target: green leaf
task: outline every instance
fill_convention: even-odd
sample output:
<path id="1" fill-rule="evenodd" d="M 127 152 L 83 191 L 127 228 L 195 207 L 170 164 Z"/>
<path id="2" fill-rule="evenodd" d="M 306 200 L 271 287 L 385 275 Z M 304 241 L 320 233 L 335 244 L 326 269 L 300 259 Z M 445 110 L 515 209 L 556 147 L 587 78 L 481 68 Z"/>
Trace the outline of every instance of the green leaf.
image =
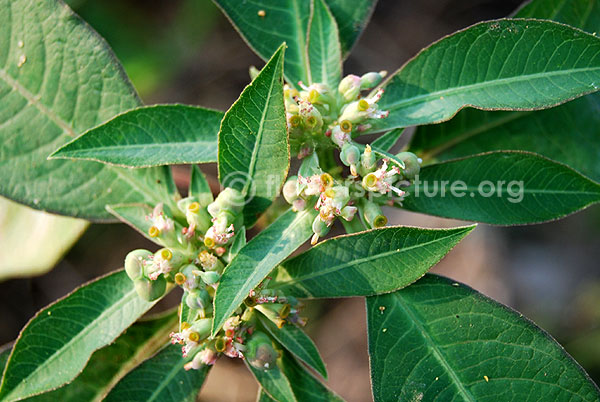
<path id="1" fill-rule="evenodd" d="M 349 53 L 368 22 L 378 0 L 325 0 L 337 22 L 342 49 L 344 56 Z"/>
<path id="2" fill-rule="evenodd" d="M 163 345 L 168 334 L 175 329 L 177 318 L 173 312 L 151 319 L 139 321 L 130 327 L 113 343 L 95 352 L 91 357 L 83 372 L 72 382 L 56 390 L 26 399 L 28 402 L 59 401 L 64 402 L 101 401 L 115 384 L 132 369 L 144 360 L 157 352 Z"/>
<path id="3" fill-rule="evenodd" d="M 226 268 L 219 282 L 214 301 L 214 313 L 212 333 L 216 334 L 226 320 L 244 300 L 252 290 L 279 264 L 301 245 L 312 236 L 312 223 L 317 213 L 311 208 L 297 213 L 289 209 L 268 227 L 253 238 L 243 247 Z"/>
<path id="4" fill-rule="evenodd" d="M 408 195 L 403 202 L 403 207 L 409 210 L 445 217 L 503 225 L 537 223 L 561 218 L 600 201 L 600 185 L 590 180 L 568 167 L 535 154 L 523 152 L 504 151 L 487 153 L 423 167 L 416 182 L 407 189 Z"/>
<path id="5" fill-rule="evenodd" d="M 203 201 L 202 205 L 206 205 L 213 201 L 213 195 L 209 184 L 205 176 L 198 166 L 194 165 L 191 170 L 191 175 L 188 196 L 192 196 L 197 197 Z"/>
<path id="6" fill-rule="evenodd" d="M 600 5 L 597 1 L 581 0 L 571 0 L 567 1 L 559 0 L 533 0 L 523 4 L 515 16 L 519 18 L 530 18 L 547 19 L 567 24 L 582 29 L 587 32 L 594 33 L 600 28 Z"/>
<path id="7" fill-rule="evenodd" d="M 5 345 L 0 348 L 0 372 L 3 372 L 8 361 L 10 354 L 12 350 L 12 343 L 8 343 L 10 344 Z"/>
<path id="8" fill-rule="evenodd" d="M 375 402 L 395 400 L 488 401 L 598 401 L 600 392 L 578 364 L 546 333 L 521 315 L 467 287 L 435 275 L 428 275 L 411 286 L 395 293 L 367 298 L 368 336 L 373 394 Z"/>
<path id="9" fill-rule="evenodd" d="M 227 112 L 222 122 L 219 134 L 218 166 L 220 183 L 225 187 L 231 187 L 245 194 L 247 203 L 244 208 L 245 221 L 248 226 L 255 222 L 258 215 L 264 211 L 278 194 L 289 169 L 289 151 L 287 127 L 283 97 L 283 82 L 282 75 L 283 69 L 284 49 L 282 45 L 252 83 L 246 87 L 238 99 Z"/>
<path id="10" fill-rule="evenodd" d="M 139 106 L 140 101 L 112 51 L 102 39 L 61 1 L 0 0 L 0 95 L 3 104 L 0 117 L 0 194 L 34 208 L 94 220 L 108 220 L 112 217 L 103 209 L 106 204 L 121 202 L 158 202 L 172 197 L 168 187 L 171 179 L 168 170 L 161 168 L 135 171 L 106 166 L 95 162 L 47 161 L 48 155 L 69 140 L 123 111 Z"/>
<path id="11" fill-rule="evenodd" d="M 398 129 L 390 130 L 373 141 L 370 145 L 375 148 L 379 149 L 383 151 L 390 152 L 399 139 L 402 135 L 404 131 L 404 128 L 400 128 Z"/>
<path id="12" fill-rule="evenodd" d="M 139 298 L 131 281 L 122 269 L 80 287 L 72 293 L 40 311 L 25 327 L 17 340 L 6 368 L 0 389 L 0 399 L 9 401 L 28 397 L 60 386 L 72 380 L 84 367 L 94 351 L 110 343 L 123 331 L 154 305 Z"/>
<path id="13" fill-rule="evenodd" d="M 340 402 L 344 400 L 328 388 L 310 373 L 291 355 L 284 351 L 280 363 L 280 367 L 286 377 L 292 379 L 291 386 L 296 399 L 301 402 Z"/>
<path id="14" fill-rule="evenodd" d="M 309 82 L 308 72 L 310 71 L 307 51 L 307 38 L 309 22 L 311 15 L 311 6 L 312 0 L 260 0 L 245 4 L 241 8 L 238 0 L 213 0 L 221 9 L 253 51 L 266 61 L 285 42 L 289 50 L 286 55 L 284 72 L 286 80 L 296 87 L 299 81 Z"/>
<path id="15" fill-rule="evenodd" d="M 79 238 L 88 226 L 86 221 L 65 217 L 58 216 L 34 210 L 0 197 L 0 243 L 5 251 L 0 257 L 0 281 L 8 278 L 33 276 L 42 274 L 50 270 L 63 256 Z M 37 250 L 33 254 L 31 250 Z"/>
<path id="16" fill-rule="evenodd" d="M 292 390 L 289 379 L 285 376 L 278 365 L 267 370 L 258 369 L 248 364 L 247 360 L 244 360 L 245 364 L 259 383 L 265 393 L 274 400 L 281 402 L 293 402 L 297 401 Z"/>
<path id="17" fill-rule="evenodd" d="M 389 118 L 374 121 L 374 131 L 439 122 L 450 119 L 461 109 L 467 106 L 490 110 L 531 110 L 551 107 L 597 90 L 600 86 L 600 39 L 577 29 L 553 22 L 528 19 L 504 19 L 479 23 L 443 39 L 424 50 L 391 77 L 385 84 L 386 91 L 379 103 L 382 109 L 390 111 Z"/>
<path id="18" fill-rule="evenodd" d="M 284 325 L 281 329 L 269 320 L 261 316 L 260 320 L 262 324 L 276 341 L 278 342 L 286 349 L 300 360 L 320 374 L 323 378 L 327 379 L 327 371 L 317 348 L 308 335 L 303 330 L 292 324 Z"/>
<path id="19" fill-rule="evenodd" d="M 277 274 L 276 283 L 269 286 L 298 297 L 312 298 L 365 296 L 391 292 L 409 285 L 421 277 L 467 235 L 473 230 L 475 226 L 467 226 L 449 229 L 426 229 L 411 227 L 387 227 L 349 235 L 340 236 L 324 241 L 307 251 L 283 263 Z"/>
<path id="20" fill-rule="evenodd" d="M 256 402 L 277 402 L 277 401 L 271 398 L 262 388 L 263 387 L 259 387 L 259 390 Z"/>
<path id="21" fill-rule="evenodd" d="M 145 218 L 154 211 L 149 205 L 143 204 L 118 204 L 116 205 L 110 205 L 106 207 L 110 213 L 124 223 L 136 230 L 145 237 L 153 242 L 157 242 L 155 238 L 151 238 L 148 233 L 150 228 L 152 225 L 151 221 Z"/>
<path id="22" fill-rule="evenodd" d="M 134 402 L 149 402 L 153 401 L 166 402 L 191 402 L 196 401 L 197 396 L 210 369 L 210 366 L 204 366 L 198 370 L 185 370 L 184 365 L 193 357 L 183 358 L 180 345 L 168 345 L 156 355 L 143 363 L 127 375 L 113 388 L 104 401 L 109 402 L 119 402 L 123 401 Z"/>
<path id="23" fill-rule="evenodd" d="M 553 109 L 535 112 L 488 112 L 469 109 L 462 111 L 450 121 L 444 124 L 419 127 L 411 143 L 412 150 L 420 153 L 421 158 L 441 161 L 487 151 L 500 150 L 524 150 L 541 154 L 551 159 L 564 163 L 597 181 L 600 180 L 600 167 L 596 150 L 600 145 L 596 127 L 600 124 L 598 112 L 600 105 L 600 95 L 592 94 Z M 529 3 L 517 13 L 518 17 L 550 19 L 584 29 L 588 32 L 600 31 L 600 3 L 586 0 L 574 0 L 566 2 L 555 0 L 536 0 Z"/>
<path id="24" fill-rule="evenodd" d="M 534 112 L 486 112 L 469 109 L 463 111 L 450 121 L 445 124 L 419 127 L 411 145 L 412 150 L 425 160 L 443 161 L 484 152 L 500 150 L 522 150 L 537 153 L 567 165 L 595 180 L 600 180 L 600 165 L 597 151 L 600 146 L 600 138 L 596 129 L 600 124 L 600 95 L 592 94 L 570 102 L 557 108 Z"/>
<path id="25" fill-rule="evenodd" d="M 51 155 L 50 158 L 91 160 L 118 166 L 141 168 L 164 165 L 217 162 L 217 143 L 220 124 L 223 117 L 223 112 L 198 107 L 183 105 L 155 105 L 134 109 L 119 115 L 103 124 L 92 129 L 64 145 Z"/>
<path id="26" fill-rule="evenodd" d="M 310 83 L 321 83 L 329 85 L 331 89 L 336 89 L 341 79 L 342 73 L 342 67 L 340 41 L 336 22 L 327 6 L 323 0 L 313 0 L 313 7 L 312 18 L 310 24 L 308 40 L 308 54 L 310 63 Z"/>

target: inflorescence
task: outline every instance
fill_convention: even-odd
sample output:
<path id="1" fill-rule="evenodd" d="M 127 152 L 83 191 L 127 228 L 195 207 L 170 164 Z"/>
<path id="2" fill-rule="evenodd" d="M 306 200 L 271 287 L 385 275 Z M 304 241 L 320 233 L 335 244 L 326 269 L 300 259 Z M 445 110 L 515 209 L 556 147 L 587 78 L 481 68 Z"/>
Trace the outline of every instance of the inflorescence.
<path id="1" fill-rule="evenodd" d="M 178 202 L 176 215 L 165 205 L 159 203 L 146 218 L 149 224 L 148 235 L 163 247 L 154 253 L 147 250 L 133 250 L 125 258 L 125 269 L 140 296 L 147 301 L 158 300 L 174 284 L 184 289 L 184 302 L 181 306 L 179 331 L 170 334 L 172 343 L 181 344 L 183 356 L 190 357 L 185 369 L 197 369 L 204 365 L 213 365 L 220 355 L 247 359 L 248 363 L 257 368 L 266 369 L 273 367 L 279 354 L 274 343 L 264 330 L 264 320 L 270 320 L 278 329 L 285 325 L 305 325 L 307 319 L 300 315 L 302 304 L 295 298 L 268 287 L 272 278 L 265 279 L 258 287 L 250 292 L 244 304 L 236 310 L 215 335 L 211 336 L 214 295 L 224 269 L 244 244 L 245 236 L 239 233 L 243 226 L 244 194 L 226 187 L 213 202 L 211 193 L 185 198 Z M 377 104 L 383 93 L 381 88 L 363 96 L 363 92 L 378 85 L 386 72 L 372 73 L 361 76 L 350 75 L 344 78 L 335 91 L 324 84 L 299 85 L 301 91 L 285 86 L 284 92 L 287 121 L 292 154 L 303 160 L 298 176 L 289 177 L 283 188 L 283 196 L 296 212 L 312 207 L 319 211 L 313 223 L 312 245 L 328 233 L 337 217 L 350 222 L 358 215 L 366 227 L 377 228 L 388 224 L 380 206 L 401 202 L 405 192 L 400 188 L 409 184 L 419 172 L 421 162 L 413 153 L 403 152 L 394 156 L 353 141 L 356 136 L 370 128 L 369 120 L 386 118 L 389 112 L 380 110 Z M 339 159 L 348 169 L 348 173 L 334 163 L 319 162 L 319 155 L 339 149 Z"/>

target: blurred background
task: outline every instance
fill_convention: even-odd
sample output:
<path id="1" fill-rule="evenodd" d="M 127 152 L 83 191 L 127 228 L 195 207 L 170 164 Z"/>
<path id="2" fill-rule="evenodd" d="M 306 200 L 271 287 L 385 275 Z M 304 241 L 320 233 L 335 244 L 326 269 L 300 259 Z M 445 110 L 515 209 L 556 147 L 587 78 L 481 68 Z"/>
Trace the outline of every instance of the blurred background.
<path id="1" fill-rule="evenodd" d="M 520 311 L 554 336 L 583 366 L 596 382 L 600 380 L 600 211 L 597 206 L 557 222 L 527 227 L 493 227 L 481 225 L 433 270 L 463 282 L 487 295 Z M 226 110 L 249 82 L 248 67 L 264 65 L 249 49 L 216 7 L 208 0 L 69 0 L 69 4 L 110 43 L 146 103 L 181 102 Z M 344 66 L 345 72 L 359 74 L 383 69 L 394 71 L 422 48 L 443 36 L 482 20 L 504 17 L 519 7 L 519 0 L 380 0 L 372 19 Z M 91 226 L 51 272 L 33 278 L 4 280 L 0 285 L 0 345 L 14 340 L 21 329 L 37 310 L 69 292 L 82 283 L 120 267 L 128 250 L 142 247 L 154 249 L 144 238 L 123 224 Z M 308 329 L 321 351 L 330 375 L 329 386 L 349 401 L 371 400 L 365 327 L 364 299 L 356 299 L 310 303 L 311 321 Z M 255 401 L 257 386 L 240 362 L 220 359 L 205 385 L 199 400 L 212 401 Z M 456 226 L 460 222 L 390 210 L 390 223 L 431 227 Z M 175 176 L 179 186 L 185 189 L 188 169 L 176 168 Z M 214 175 L 215 168 L 208 166 L 206 172 Z M 173 295 L 170 300 L 174 304 L 179 295 Z"/>

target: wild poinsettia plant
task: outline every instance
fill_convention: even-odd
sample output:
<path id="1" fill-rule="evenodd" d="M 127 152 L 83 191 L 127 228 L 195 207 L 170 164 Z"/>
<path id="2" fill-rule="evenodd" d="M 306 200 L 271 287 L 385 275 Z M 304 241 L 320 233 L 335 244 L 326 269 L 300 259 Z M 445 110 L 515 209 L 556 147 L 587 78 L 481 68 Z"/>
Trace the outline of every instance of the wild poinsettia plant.
<path id="1" fill-rule="evenodd" d="M 365 296 L 372 386 L 374 400 L 491 400 L 495 401 L 598 400 L 600 392 L 584 371 L 549 335 L 519 314 L 458 283 L 427 272 L 473 229 L 475 225 L 446 229 L 388 226 L 383 206 L 496 225 L 530 224 L 558 219 L 600 201 L 600 166 L 597 155 L 600 71 L 599 4 L 592 0 L 533 0 L 510 18 L 479 23 L 433 43 L 395 72 L 371 72 L 342 75 L 342 62 L 366 24 L 376 0 L 214 0 L 247 42 L 266 62 L 262 70 L 250 69 L 251 81 L 227 112 L 177 104 L 143 106 L 106 42 L 58 0 L 0 0 L 1 195 L 39 209 L 100 222 L 120 219 L 157 244 L 157 250 L 133 250 L 124 257 L 124 268 L 87 284 L 39 312 L 0 356 L 4 369 L 0 391 L 0 400 L 194 401 L 212 365 L 220 358 L 241 358 L 260 384 L 259 401 L 341 400 L 321 382 L 328 374 L 316 347 L 302 329 L 308 318 L 302 309 L 304 299 Z M 193 165 L 187 196 L 178 194 L 169 165 L 217 163 L 221 192 L 213 194 L 203 173 Z M 184 290 L 179 310 L 139 319 L 176 286 Z M 419 126 L 405 151 L 391 152 L 406 127 Z M 248 241 L 245 233 L 260 220 L 272 222 Z M 341 223 L 347 235 L 324 239 L 336 221 Z M 290 172 L 290 159 L 299 159 L 297 171 Z M 291 255 L 310 240 L 308 250 Z M 363 135 L 381 133 L 368 142 Z M 273 203 L 281 192 L 285 202 Z"/>

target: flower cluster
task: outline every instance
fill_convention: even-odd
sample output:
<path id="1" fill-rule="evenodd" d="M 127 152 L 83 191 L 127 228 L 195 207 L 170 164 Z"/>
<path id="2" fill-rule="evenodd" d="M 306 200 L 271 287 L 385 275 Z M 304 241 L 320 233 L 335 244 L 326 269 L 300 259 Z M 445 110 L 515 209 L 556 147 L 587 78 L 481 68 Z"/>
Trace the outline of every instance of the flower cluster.
<path id="1" fill-rule="evenodd" d="M 125 271 L 134 284 L 138 295 L 148 301 L 156 300 L 165 294 L 170 282 L 184 289 L 184 297 L 180 314 L 182 318 L 179 331 L 170 334 L 171 343 L 182 345 L 183 357 L 193 357 L 185 366 L 187 370 L 214 364 L 220 355 L 236 358 L 244 358 L 255 367 L 264 369 L 273 368 L 278 355 L 271 340 L 261 329 L 258 314 L 273 322 L 279 329 L 287 322 L 302 326 L 307 320 L 299 315 L 301 305 L 296 299 L 268 289 L 266 280 L 249 294 L 245 304 L 236 311 L 225 323 L 222 329 L 214 336 L 210 337 L 212 320 L 214 295 L 224 268 L 240 247 L 236 243 L 236 233 L 243 224 L 242 209 L 245 200 L 242 193 L 227 187 L 214 201 L 205 197 L 187 197 L 176 203 L 180 213 L 177 217 L 163 204 L 158 204 L 146 218 L 149 224 L 148 235 L 163 247 L 154 253 L 141 249 L 130 252 L 125 259 Z"/>
<path id="2" fill-rule="evenodd" d="M 307 87 L 300 83 L 301 91 L 285 87 L 285 103 L 292 150 L 301 160 L 317 150 L 329 147 L 338 147 L 341 162 L 349 168 L 349 176 L 343 177 L 324 172 L 320 166 L 311 175 L 290 177 L 283 188 L 284 198 L 298 211 L 312 205 L 319 213 L 313 223 L 312 245 L 327 234 L 336 218 L 351 222 L 358 213 L 366 227 L 374 228 L 386 225 L 387 220 L 381 211 L 381 205 L 400 202 L 405 194 L 401 187 L 409 184 L 419 172 L 421 162 L 414 154 L 407 152 L 391 155 L 374 150 L 368 145 L 364 146 L 354 142 L 353 138 L 371 127 L 369 120 L 386 118 L 389 113 L 379 109 L 378 102 L 383 94 L 382 88 L 375 90 L 363 97 L 362 92 L 378 85 L 385 76 L 385 72 L 371 72 L 362 76 L 348 75 L 340 83 L 336 92 L 323 84 L 312 84 Z"/>

